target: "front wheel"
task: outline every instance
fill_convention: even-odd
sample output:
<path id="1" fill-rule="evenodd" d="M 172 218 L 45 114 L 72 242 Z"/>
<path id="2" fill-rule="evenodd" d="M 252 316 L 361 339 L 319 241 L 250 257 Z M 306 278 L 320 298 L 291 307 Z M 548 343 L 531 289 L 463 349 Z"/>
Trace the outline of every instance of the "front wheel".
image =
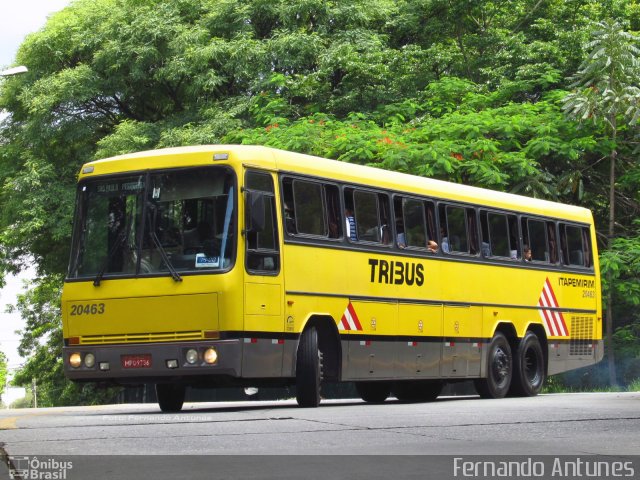
<path id="1" fill-rule="evenodd" d="M 155 387 L 158 403 L 162 412 L 177 412 L 181 410 L 184 402 L 186 391 L 186 387 L 183 385 L 167 384 L 156 384 Z"/>
<path id="2" fill-rule="evenodd" d="M 528 332 L 521 341 L 514 357 L 514 367 L 513 376 L 510 393 L 517 396 L 535 396 L 540 392 L 544 383 L 546 370 L 543 352 L 539 339 L 533 332 Z"/>
<path id="3" fill-rule="evenodd" d="M 322 355 L 318 347 L 318 337 L 316 328 L 312 327 L 303 332 L 300 338 L 297 355 L 296 366 L 296 396 L 297 402 L 300 407 L 311 408 L 318 407 L 320 402 L 320 398 L 322 374 Z"/>
<path id="4" fill-rule="evenodd" d="M 506 396 L 510 388 L 513 372 L 512 352 L 508 341 L 504 334 L 500 332 L 496 332 L 489 345 L 487 357 L 487 374 L 486 378 L 480 378 L 475 380 L 475 388 L 482 398 L 502 398 Z"/>

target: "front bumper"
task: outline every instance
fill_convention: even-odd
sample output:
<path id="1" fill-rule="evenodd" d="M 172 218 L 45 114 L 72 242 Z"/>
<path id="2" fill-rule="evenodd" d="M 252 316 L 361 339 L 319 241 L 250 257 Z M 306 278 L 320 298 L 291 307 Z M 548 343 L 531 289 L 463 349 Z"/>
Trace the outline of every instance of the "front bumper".
<path id="1" fill-rule="evenodd" d="M 66 377 L 72 380 L 103 382 L 125 380 L 171 377 L 216 376 L 241 377 L 242 344 L 240 340 L 224 340 L 171 343 L 161 344 L 75 345 L 63 347 L 64 370 Z M 207 364 L 203 358 L 203 352 L 209 348 L 214 348 L 218 354 L 216 364 Z M 187 363 L 186 354 L 189 349 L 195 349 L 198 353 L 198 360 L 193 364 Z M 70 365 L 70 356 L 75 353 L 79 353 L 83 361 L 79 367 L 75 368 Z M 84 360 L 89 353 L 95 357 L 95 363 L 91 368 L 85 365 Z"/>

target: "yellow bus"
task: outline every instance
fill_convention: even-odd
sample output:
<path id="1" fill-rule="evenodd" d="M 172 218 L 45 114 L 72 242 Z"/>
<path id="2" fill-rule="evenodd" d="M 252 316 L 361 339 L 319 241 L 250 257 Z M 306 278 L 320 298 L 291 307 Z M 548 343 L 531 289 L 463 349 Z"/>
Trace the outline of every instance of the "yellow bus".
<path id="1" fill-rule="evenodd" d="M 187 387 L 268 386 L 295 385 L 300 407 L 319 406 L 322 382 L 354 382 L 361 398 L 368 402 L 382 402 L 391 395 L 402 401 L 435 400 L 445 383 L 472 379 L 481 397 L 530 396 L 540 392 L 546 376 L 596 363 L 603 357 L 600 277 L 593 219 L 588 209 L 257 146 L 214 145 L 166 149 L 124 155 L 84 164 L 79 175 L 71 259 L 62 297 L 64 370 L 70 380 L 122 384 L 154 382 L 161 411 L 180 411 Z"/>

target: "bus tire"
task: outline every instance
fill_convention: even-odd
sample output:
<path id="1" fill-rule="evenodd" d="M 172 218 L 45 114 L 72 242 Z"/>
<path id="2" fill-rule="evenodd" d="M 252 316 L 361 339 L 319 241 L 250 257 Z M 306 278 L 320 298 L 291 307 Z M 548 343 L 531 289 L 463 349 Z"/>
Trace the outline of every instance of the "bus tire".
<path id="1" fill-rule="evenodd" d="M 528 331 L 522 339 L 513 358 L 514 364 L 513 375 L 510 393 L 517 396 L 534 396 L 540 393 L 545 380 L 545 374 L 546 370 L 543 351 L 539 339 L 535 333 Z"/>
<path id="2" fill-rule="evenodd" d="M 504 334 L 500 332 L 496 332 L 490 342 L 487 357 L 487 374 L 486 378 L 480 378 L 475 380 L 475 386 L 477 391 L 482 398 L 492 398 L 496 399 L 505 397 L 509 391 L 513 374 L 513 362 L 511 349 L 508 341 Z"/>
<path id="3" fill-rule="evenodd" d="M 318 347 L 318 335 L 315 327 L 311 327 L 303 332 L 300 338 L 297 355 L 296 364 L 296 399 L 299 406 L 305 408 L 314 408 L 319 406 L 320 400 L 322 373 L 322 355 Z"/>
<path id="4" fill-rule="evenodd" d="M 437 380 L 433 381 L 427 381 L 399 381 L 395 383 L 392 392 L 397 399 L 402 402 L 427 402 L 435 400 L 441 392 L 443 387 L 443 382 Z"/>
<path id="5" fill-rule="evenodd" d="M 384 381 L 366 381 L 364 382 L 356 382 L 356 389 L 361 399 L 368 403 L 383 403 L 388 397 L 391 391 L 391 387 L 389 383 Z"/>
<path id="6" fill-rule="evenodd" d="M 162 412 L 179 412 L 182 408 L 185 398 L 186 388 L 184 385 L 168 384 L 156 384 L 155 387 L 158 403 Z"/>

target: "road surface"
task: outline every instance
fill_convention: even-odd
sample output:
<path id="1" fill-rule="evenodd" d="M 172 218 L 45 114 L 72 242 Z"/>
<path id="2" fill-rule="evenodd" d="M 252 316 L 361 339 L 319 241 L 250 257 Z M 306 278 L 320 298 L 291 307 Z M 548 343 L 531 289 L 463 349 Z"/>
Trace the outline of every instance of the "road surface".
<path id="1" fill-rule="evenodd" d="M 420 478 L 425 478 L 425 455 L 440 456 L 445 469 L 451 470 L 452 457 L 497 458 L 515 455 L 530 459 L 542 455 L 552 460 L 559 456 L 582 457 L 596 454 L 612 461 L 635 459 L 634 477 L 629 477 L 629 464 L 621 477 L 640 478 L 640 463 L 633 455 L 640 453 L 640 393 L 543 394 L 537 397 L 484 400 L 474 397 L 443 397 L 432 403 L 405 404 L 390 400 L 380 405 L 365 404 L 359 400 L 324 401 L 318 409 L 299 409 L 294 401 L 203 403 L 186 404 L 181 413 L 165 414 L 154 404 L 9 410 L 0 412 L 0 443 L 6 458 L 63 459 L 71 455 L 76 463 L 90 458 L 92 465 L 102 465 L 104 475 L 116 474 L 106 468 L 113 463 L 121 467 L 151 462 L 166 473 L 171 465 L 188 463 L 192 478 L 201 463 L 203 473 L 210 472 L 211 455 L 252 455 L 238 462 L 248 468 L 253 464 L 259 471 L 247 472 L 244 478 L 268 478 L 269 471 L 291 461 L 304 463 L 306 472 L 321 474 L 328 462 L 343 471 L 351 464 L 362 464 L 358 456 L 367 456 L 372 469 L 367 476 L 384 471 L 384 465 L 397 469 L 397 460 L 387 456 L 404 456 L 414 464 L 403 478 L 411 478 L 411 470 Z M 217 457 L 217 475 L 202 478 L 240 478 L 230 465 L 229 476 L 225 477 L 221 457 Z M 283 472 L 272 472 L 274 478 L 282 478 Z M 92 478 L 118 478 L 97 476 L 92 471 Z M 146 457 L 124 457 L 139 454 Z"/>

